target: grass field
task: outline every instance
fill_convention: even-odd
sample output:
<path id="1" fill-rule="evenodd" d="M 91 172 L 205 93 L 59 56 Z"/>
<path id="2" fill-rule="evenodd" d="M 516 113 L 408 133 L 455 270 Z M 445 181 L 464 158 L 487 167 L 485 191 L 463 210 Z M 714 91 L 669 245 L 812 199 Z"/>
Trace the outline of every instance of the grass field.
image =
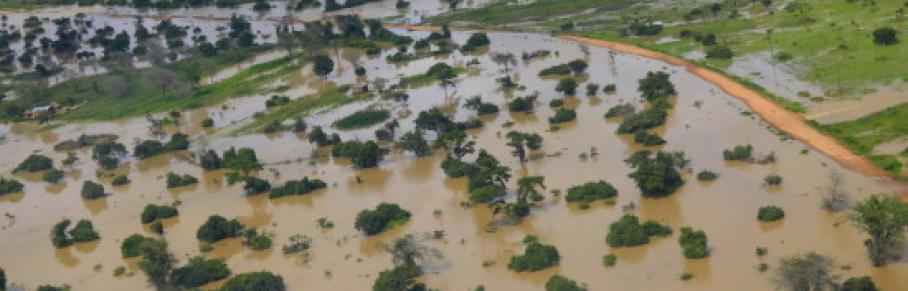
<path id="1" fill-rule="evenodd" d="M 851 121 L 827 125 L 817 125 L 823 132 L 834 137 L 857 153 L 865 156 L 882 168 L 896 175 L 901 174 L 903 166 L 898 156 L 908 157 L 908 147 L 897 155 L 875 155 L 873 150 L 879 145 L 908 135 L 908 104 L 903 104 L 863 118 Z"/>
<path id="2" fill-rule="evenodd" d="M 373 94 L 363 94 L 347 96 L 346 93 L 349 89 L 348 85 L 325 90 L 293 100 L 289 103 L 281 106 L 258 117 L 254 121 L 239 128 L 229 134 L 238 135 L 261 132 L 269 125 L 277 122 L 281 122 L 299 117 L 306 116 L 316 109 L 338 106 L 354 102 L 366 100 L 373 98 Z"/>
<path id="3" fill-rule="evenodd" d="M 608 1 L 596 0 L 573 0 L 569 1 L 557 0 L 538 0 L 531 4 L 523 5 L 510 5 L 502 1 L 477 9 L 467 9 L 434 17 L 429 20 L 430 23 L 438 25 L 446 23 L 460 22 L 471 23 L 492 27 L 499 25 L 542 20 L 552 17 L 563 16 L 580 12 L 588 9 L 609 10 L 627 7 L 636 2 L 631 0 L 612 0 Z"/>
<path id="4" fill-rule="evenodd" d="M 336 129 L 346 130 L 366 127 L 381 123 L 390 118 L 391 115 L 389 110 L 385 109 L 364 109 L 355 112 L 347 116 L 337 120 L 332 124 Z"/>

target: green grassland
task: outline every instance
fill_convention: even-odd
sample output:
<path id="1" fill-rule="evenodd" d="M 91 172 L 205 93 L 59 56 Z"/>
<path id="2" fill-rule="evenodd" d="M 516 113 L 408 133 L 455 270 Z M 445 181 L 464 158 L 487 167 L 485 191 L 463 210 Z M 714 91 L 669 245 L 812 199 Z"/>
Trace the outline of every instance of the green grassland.
<path id="1" fill-rule="evenodd" d="M 239 135 L 259 132 L 263 132 L 266 127 L 276 122 L 280 123 L 292 119 L 309 115 L 313 110 L 324 108 L 340 106 L 354 102 L 368 100 L 373 98 L 373 94 L 359 94 L 350 96 L 345 95 L 351 86 L 345 85 L 334 88 L 323 90 L 317 93 L 298 98 L 288 103 L 257 117 L 251 122 L 231 132 L 232 135 Z"/>
<path id="2" fill-rule="evenodd" d="M 827 125 L 816 124 L 817 127 L 825 133 L 834 137 L 857 153 L 863 155 L 882 168 L 897 176 L 902 175 L 903 160 L 908 157 L 908 147 L 896 155 L 876 155 L 873 151 L 878 145 L 895 140 L 908 134 L 908 103 L 892 107 L 872 115 L 855 120 Z"/>

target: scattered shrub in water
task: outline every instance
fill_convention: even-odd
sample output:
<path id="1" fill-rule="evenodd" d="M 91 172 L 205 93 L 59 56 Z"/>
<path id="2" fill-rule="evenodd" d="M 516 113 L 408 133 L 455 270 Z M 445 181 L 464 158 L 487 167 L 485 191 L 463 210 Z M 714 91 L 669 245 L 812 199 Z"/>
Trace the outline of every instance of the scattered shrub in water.
<path id="1" fill-rule="evenodd" d="M 517 272 L 531 272 L 540 270 L 558 265 L 560 260 L 560 256 L 557 250 L 554 246 L 542 244 L 534 240 L 526 240 L 526 249 L 523 255 L 513 255 L 507 267 L 510 269 Z"/>
<path id="2" fill-rule="evenodd" d="M 401 264 L 390 270 L 381 271 L 373 284 L 372 291 L 410 291 L 427 290 L 422 284 L 415 281 L 416 277 L 420 276 L 421 272 L 418 265 L 410 264 Z"/>
<path id="3" fill-rule="evenodd" d="M 272 240 L 266 232 L 262 231 L 260 232 L 254 228 L 250 228 L 245 230 L 243 235 L 244 239 L 243 244 L 253 250 L 259 251 L 271 248 L 272 244 Z"/>
<path id="4" fill-rule="evenodd" d="M 709 253 L 706 234 L 701 230 L 695 230 L 689 227 L 681 227 L 681 234 L 679 238 L 679 243 L 681 246 L 685 258 L 692 259 L 697 259 L 707 257 Z"/>
<path id="5" fill-rule="evenodd" d="M 178 216 L 179 214 L 178 210 L 172 206 L 147 204 L 140 216 L 140 221 L 144 224 L 150 223 L 158 220 Z"/>
<path id="6" fill-rule="evenodd" d="M 586 291 L 587 289 L 580 284 L 572 280 L 561 275 L 556 274 L 549 278 L 545 284 L 545 291 Z"/>
<path id="7" fill-rule="evenodd" d="M 381 203 L 373 210 L 363 210 L 358 213 L 355 222 L 355 229 L 363 232 L 367 235 L 374 235 L 379 233 L 398 224 L 400 224 L 406 221 L 410 218 L 411 214 L 396 204 Z"/>
<path id="8" fill-rule="evenodd" d="M 208 219 L 197 231 L 196 238 L 204 242 L 214 243 L 223 239 L 236 237 L 242 234 L 244 227 L 240 222 L 235 219 L 229 220 L 219 215 L 211 215 Z"/>
<path id="9" fill-rule="evenodd" d="M 104 190 L 103 186 L 97 183 L 90 181 L 84 181 L 81 191 L 81 197 L 84 199 L 91 200 L 101 198 L 105 196 Z"/>
<path id="10" fill-rule="evenodd" d="M 214 121 L 211 117 L 205 119 L 201 122 L 201 126 L 204 128 L 210 128 L 214 127 Z"/>
<path id="11" fill-rule="evenodd" d="M 617 257 L 613 254 L 608 254 L 604 256 L 603 257 L 603 264 L 607 267 L 611 267 L 615 265 L 617 261 Z"/>
<path id="12" fill-rule="evenodd" d="M 297 234 L 290 237 L 290 242 L 282 247 L 282 252 L 285 254 L 292 254 L 301 252 L 310 249 L 312 240 L 308 236 Z"/>
<path id="13" fill-rule="evenodd" d="M 560 79 L 555 88 L 555 92 L 560 92 L 568 96 L 572 96 L 576 94 L 576 89 L 578 85 L 577 81 L 573 78 Z"/>
<path id="14" fill-rule="evenodd" d="M 379 147 L 378 144 L 373 141 L 361 142 L 362 141 L 353 140 L 334 144 L 332 148 L 332 156 L 337 157 L 344 157 L 350 159 L 354 167 L 359 168 L 370 168 L 378 166 L 378 163 L 387 155 L 388 151 Z"/>
<path id="15" fill-rule="evenodd" d="M 68 219 L 64 219 L 58 223 L 52 228 L 51 237 L 53 245 L 57 248 L 63 248 L 71 245 L 75 243 L 80 243 L 93 241 L 101 238 L 99 234 L 94 230 L 93 225 L 90 221 L 85 219 L 79 220 L 73 228 L 68 231 L 66 230 L 72 222 Z"/>
<path id="16" fill-rule="evenodd" d="M 671 153 L 657 152 L 654 157 L 650 151 L 639 151 L 630 158 L 624 161 L 636 170 L 627 176 L 634 179 L 638 187 L 642 192 L 643 196 L 650 197 L 663 197 L 672 193 L 685 183 L 677 170 L 683 165 L 683 153 Z"/>
<path id="17" fill-rule="evenodd" d="M 567 191 L 567 195 L 565 196 L 565 200 L 570 203 L 584 203 L 588 204 L 598 200 L 603 200 L 613 198 L 617 196 L 617 190 L 609 183 L 603 180 L 592 182 L 587 182 L 581 185 L 570 187 Z"/>
<path id="18" fill-rule="evenodd" d="M 550 101 L 549 106 L 552 108 L 559 107 L 563 106 L 564 102 L 564 100 L 562 99 L 554 99 Z"/>
<path id="19" fill-rule="evenodd" d="M 271 272 L 253 272 L 240 274 L 228 280 L 224 285 L 221 290 L 226 291 L 283 291 L 287 290 L 286 286 L 281 276 L 272 274 Z"/>
<path id="20" fill-rule="evenodd" d="M 245 181 L 243 188 L 246 195 L 255 195 L 263 193 L 269 191 L 271 188 L 271 184 L 266 180 L 260 178 L 248 176 L 242 179 Z"/>
<path id="21" fill-rule="evenodd" d="M 638 90 L 644 99 L 651 102 L 657 99 L 663 99 L 672 95 L 677 94 L 673 84 L 669 80 L 669 74 L 660 71 L 656 72 L 651 71 L 643 78 L 638 81 Z"/>
<path id="22" fill-rule="evenodd" d="M 52 169 L 53 165 L 53 161 L 49 158 L 43 155 L 31 154 L 24 160 L 14 169 L 13 173 L 20 172 L 36 172 L 45 170 Z"/>
<path id="23" fill-rule="evenodd" d="M 559 108 L 555 113 L 555 116 L 549 118 L 549 122 L 552 124 L 557 124 L 572 121 L 576 118 L 576 111 L 572 109 Z"/>
<path id="24" fill-rule="evenodd" d="M 133 234 L 128 237 L 122 241 L 120 249 L 123 258 L 129 258 L 136 257 L 141 255 L 146 243 L 155 241 L 151 238 L 150 238 L 137 234 Z"/>
<path id="25" fill-rule="evenodd" d="M 851 277 L 846 280 L 842 285 L 839 291 L 880 291 L 870 277 L 866 276 L 862 277 Z"/>
<path id="26" fill-rule="evenodd" d="M 198 183 L 198 179 L 190 175 L 186 174 L 182 175 L 183 176 L 170 172 L 166 175 L 166 184 L 167 188 L 173 188 L 186 186 Z"/>
<path id="27" fill-rule="evenodd" d="M 779 207 L 771 205 L 769 206 L 763 206 L 759 208 L 757 216 L 757 220 L 764 222 L 771 222 L 781 220 L 785 215 L 784 211 Z"/>
<path id="28" fill-rule="evenodd" d="M 474 203 L 488 203 L 496 200 L 506 195 L 506 190 L 497 185 L 489 185 L 485 186 L 479 187 L 470 191 L 470 201 Z"/>
<path id="29" fill-rule="evenodd" d="M 483 46 L 489 45 L 490 41 L 486 33 L 482 32 L 476 32 L 471 35 L 468 39 L 466 43 L 461 47 L 461 51 L 465 52 L 469 52 L 474 51 Z"/>
<path id="30" fill-rule="evenodd" d="M 537 97 L 536 95 L 528 95 L 530 96 L 518 97 L 511 101 L 508 105 L 509 111 L 514 112 L 527 112 L 532 111 L 534 107 L 534 103 Z"/>
<path id="31" fill-rule="evenodd" d="M 51 168 L 44 172 L 42 176 L 42 180 L 49 183 L 57 183 L 64 178 L 64 173 L 62 170 L 54 169 L 56 168 Z"/>
<path id="32" fill-rule="evenodd" d="M 615 84 L 608 84 L 603 87 L 603 91 L 606 93 L 613 93 L 615 92 L 617 87 L 616 86 Z"/>
<path id="33" fill-rule="evenodd" d="M 769 174 L 764 178 L 764 182 L 766 185 L 773 186 L 779 185 L 783 182 L 783 178 L 780 176 L 776 174 Z"/>
<path id="34" fill-rule="evenodd" d="M 126 175 L 119 175 L 112 179 L 111 184 L 114 186 L 118 186 L 125 185 L 131 182 Z"/>
<path id="35" fill-rule="evenodd" d="M 714 180 L 718 178 L 718 174 L 708 170 L 702 170 L 704 171 L 700 171 L 697 175 L 697 179 L 701 181 L 710 181 Z"/>
<path id="36" fill-rule="evenodd" d="M 571 74 L 572 71 L 568 64 L 558 64 L 560 65 L 555 65 L 541 70 L 538 74 L 538 76 L 543 77 L 549 76 L 566 75 Z"/>
<path id="37" fill-rule="evenodd" d="M 658 223 L 654 221 L 648 221 L 641 225 L 638 217 L 632 215 L 626 214 L 617 221 L 610 224 L 608 233 L 606 236 L 606 240 L 609 246 L 614 247 L 626 247 L 643 245 L 649 243 L 651 236 L 658 236 L 663 237 L 671 235 L 672 231 L 670 227 Z"/>
<path id="38" fill-rule="evenodd" d="M 586 86 L 586 95 L 589 96 L 595 96 L 599 90 L 600 86 L 599 84 L 592 83 L 588 83 Z"/>
<path id="39" fill-rule="evenodd" d="M 667 142 L 659 136 L 655 134 L 650 133 L 644 130 L 640 130 L 642 131 L 637 131 L 634 135 L 634 139 L 635 143 L 641 144 L 645 146 L 651 146 L 662 145 Z"/>
<path id="40" fill-rule="evenodd" d="M 636 108 L 631 104 L 627 103 L 623 103 L 610 108 L 605 115 L 606 118 L 621 117 L 626 117 L 632 115 L 636 112 Z"/>
<path id="41" fill-rule="evenodd" d="M 747 161 L 751 159 L 752 155 L 753 147 L 749 145 L 739 145 L 730 150 L 723 150 L 723 158 L 727 161 Z"/>
<path id="42" fill-rule="evenodd" d="M 0 196 L 7 194 L 22 192 L 24 185 L 17 181 L 13 179 L 9 179 L 0 177 Z"/>
<path id="43" fill-rule="evenodd" d="M 303 195 L 319 189 L 327 187 L 327 184 L 318 179 L 310 179 L 305 177 L 300 180 L 293 180 L 287 181 L 287 183 L 281 186 L 275 187 L 271 191 L 269 198 L 277 198 L 290 195 Z"/>
<path id="44" fill-rule="evenodd" d="M 187 265 L 172 270 L 171 277 L 171 281 L 177 285 L 188 288 L 195 288 L 200 287 L 206 284 L 226 278 L 230 276 L 231 272 L 223 259 L 210 259 L 199 256 L 189 258 Z"/>

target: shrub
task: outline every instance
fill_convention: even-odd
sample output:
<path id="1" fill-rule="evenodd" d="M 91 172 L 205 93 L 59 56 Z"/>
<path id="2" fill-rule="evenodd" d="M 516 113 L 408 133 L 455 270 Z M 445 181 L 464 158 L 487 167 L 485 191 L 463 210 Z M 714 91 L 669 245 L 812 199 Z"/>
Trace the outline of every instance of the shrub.
<path id="1" fill-rule="evenodd" d="M 203 169 L 208 170 L 220 169 L 222 166 L 222 162 L 220 158 L 217 153 L 213 150 L 209 150 L 200 156 L 200 164 Z"/>
<path id="2" fill-rule="evenodd" d="M 657 100 L 650 103 L 654 104 L 649 108 L 641 112 L 627 115 L 619 126 L 617 130 L 618 133 L 633 133 L 642 130 L 654 128 L 663 125 L 668 115 L 668 109 L 670 109 L 672 105 L 665 99 L 655 99 Z"/>
<path id="3" fill-rule="evenodd" d="M 554 99 L 550 101 L 549 106 L 552 108 L 559 107 L 563 106 L 564 102 L 564 100 L 562 99 Z"/>
<path id="4" fill-rule="evenodd" d="M 874 43 L 881 46 L 887 46 L 894 45 L 898 43 L 897 35 L 897 31 L 890 27 L 885 27 L 874 30 L 873 35 L 874 39 Z"/>
<path id="5" fill-rule="evenodd" d="M 608 254 L 604 256 L 603 257 L 603 264 L 607 267 L 611 267 L 615 265 L 617 261 L 617 257 L 613 254 Z"/>
<path id="6" fill-rule="evenodd" d="M 81 197 L 84 199 L 91 200 L 101 198 L 105 196 L 104 190 L 103 186 L 97 183 L 90 181 L 84 181 L 81 191 Z"/>
<path id="7" fill-rule="evenodd" d="M 64 219 L 53 226 L 51 233 L 51 240 L 53 245 L 57 248 L 63 248 L 71 245 L 75 243 L 79 243 L 93 241 L 100 238 L 99 234 L 94 230 L 91 222 L 87 220 L 83 219 L 77 222 L 76 226 L 71 229 L 67 232 L 67 228 L 70 226 L 71 222 L 69 219 Z"/>
<path id="8" fill-rule="evenodd" d="M 783 210 L 779 207 L 770 205 L 772 206 L 766 206 L 760 207 L 758 211 L 757 218 L 759 221 L 768 222 L 777 221 L 784 218 L 785 214 Z"/>
<path id="9" fill-rule="evenodd" d="M 557 124 L 572 121 L 576 118 L 576 111 L 572 109 L 559 108 L 556 112 L 554 116 L 549 118 L 549 122 L 552 124 Z"/>
<path id="10" fill-rule="evenodd" d="M 334 127 L 339 129 L 346 130 L 371 126 L 382 122 L 390 118 L 390 112 L 386 109 L 364 109 L 355 112 L 347 116 L 337 120 L 333 124 Z"/>
<path id="11" fill-rule="evenodd" d="M 587 62 L 586 62 L 581 59 L 576 59 L 567 63 L 570 69 L 575 75 L 583 73 L 587 68 L 588 66 Z"/>
<path id="12" fill-rule="evenodd" d="M 601 199 L 603 200 L 613 198 L 617 196 L 617 190 L 610 184 L 603 180 L 592 182 L 587 182 L 581 185 L 570 187 L 567 191 L 567 195 L 565 196 L 565 200 L 570 203 L 584 203 L 588 204 Z"/>
<path id="13" fill-rule="evenodd" d="M 167 188 L 173 188 L 186 186 L 198 183 L 198 179 L 190 175 L 186 174 L 181 176 L 175 173 L 169 172 L 166 177 L 166 184 Z"/>
<path id="14" fill-rule="evenodd" d="M 178 216 L 179 214 L 178 210 L 172 206 L 147 204 L 140 216 L 140 221 L 144 224 L 150 223 L 160 219 L 164 219 L 172 217 Z"/>
<path id="15" fill-rule="evenodd" d="M 381 271 L 373 284 L 372 291 L 410 291 L 425 290 L 425 288 L 419 289 L 420 284 L 413 280 L 420 275 L 421 271 L 418 266 L 411 264 L 402 264 L 390 270 Z"/>
<path id="16" fill-rule="evenodd" d="M 254 228 L 250 228 L 245 230 L 243 235 L 244 239 L 243 244 L 253 250 L 259 251 L 271 248 L 272 244 L 272 240 L 264 231 L 260 232 Z"/>
<path id="17" fill-rule="evenodd" d="M 588 290 L 576 282 L 570 279 L 560 275 L 556 274 L 549 278 L 545 284 L 545 291 L 585 291 Z"/>
<path id="18" fill-rule="evenodd" d="M 271 188 L 271 184 L 266 180 L 260 178 L 248 176 L 244 178 L 245 183 L 243 187 L 246 195 L 254 195 L 263 193 L 269 191 Z"/>
<path id="19" fill-rule="evenodd" d="M 614 84 L 608 84 L 603 87 L 603 91 L 606 93 L 614 93 L 616 90 L 616 85 Z"/>
<path id="20" fill-rule="evenodd" d="M 625 161 L 636 170 L 627 176 L 634 179 L 638 187 L 642 192 L 643 196 L 650 197 L 663 197 L 672 193 L 684 184 L 684 182 L 677 169 L 681 167 L 683 156 L 678 153 L 671 153 L 657 152 L 654 157 L 649 151 L 640 151 Z"/>
<path id="21" fill-rule="evenodd" d="M 669 79 L 669 74 L 660 71 L 656 72 L 649 71 L 644 78 L 638 81 L 638 91 L 640 91 L 643 98 L 647 101 L 653 101 L 657 99 L 662 99 L 672 95 L 676 94 L 674 86 Z"/>
<path id="22" fill-rule="evenodd" d="M 51 169 L 53 166 L 53 161 L 49 158 L 45 156 L 36 154 L 30 155 L 24 160 L 14 169 L 13 173 L 20 172 L 36 172 Z"/>
<path id="23" fill-rule="evenodd" d="M 327 184 L 321 180 L 317 179 L 311 179 L 305 177 L 300 180 L 289 180 L 284 185 L 272 188 L 269 197 L 272 198 L 277 198 L 292 195 L 304 195 L 309 193 L 318 189 L 326 188 Z"/>
<path id="24" fill-rule="evenodd" d="M 301 252 L 307 250 L 311 247 L 312 239 L 302 234 L 297 234 L 289 237 L 290 243 L 282 247 L 282 254 L 293 254 Z"/>
<path id="25" fill-rule="evenodd" d="M 599 90 L 600 86 L 599 84 L 592 83 L 588 83 L 586 86 L 586 95 L 589 96 L 595 96 Z"/>
<path id="26" fill-rule="evenodd" d="M 272 95 L 265 103 L 266 108 L 270 108 L 279 106 L 284 105 L 290 102 L 290 98 L 287 96 L 276 95 Z"/>
<path id="27" fill-rule="evenodd" d="M 606 118 L 621 117 L 626 117 L 634 114 L 636 110 L 632 104 L 627 103 L 623 103 L 610 108 L 605 115 Z"/>
<path id="28" fill-rule="evenodd" d="M 188 264 L 184 266 L 174 269 L 171 274 L 171 281 L 177 285 L 188 288 L 197 288 L 209 283 L 229 277 L 231 273 L 223 259 L 209 259 L 199 256 L 189 258 Z"/>
<path id="29" fill-rule="evenodd" d="M 509 111 L 514 112 L 527 112 L 532 111 L 534 107 L 534 103 L 537 97 L 534 95 L 528 95 L 530 96 L 518 97 L 511 101 L 508 105 Z"/>
<path id="30" fill-rule="evenodd" d="M 111 184 L 114 186 L 118 186 L 125 185 L 131 182 L 126 175 L 119 175 L 112 179 Z"/>
<path id="31" fill-rule="evenodd" d="M 410 218 L 411 214 L 396 204 L 381 203 L 373 210 L 363 210 L 358 213 L 355 222 L 355 229 L 363 232 L 367 235 L 375 235 L 389 228 L 406 221 Z"/>
<path id="32" fill-rule="evenodd" d="M 730 150 L 724 150 L 723 153 L 724 160 L 729 161 L 747 161 L 751 159 L 752 155 L 753 147 L 749 145 L 739 145 Z"/>
<path id="33" fill-rule="evenodd" d="M 388 151 L 379 147 L 378 144 L 373 141 L 361 142 L 362 141 L 353 140 L 334 144 L 332 148 L 332 156 L 349 158 L 355 168 L 367 168 L 376 167 L 378 164 L 388 152 Z"/>
<path id="34" fill-rule="evenodd" d="M 0 196 L 7 194 L 22 192 L 24 185 L 17 181 L 13 179 L 7 179 L 0 176 Z"/>
<path id="35" fill-rule="evenodd" d="M 643 245 L 649 243 L 651 236 L 668 236 L 672 234 L 671 228 L 653 221 L 648 221 L 641 225 L 638 217 L 632 215 L 626 214 L 617 221 L 610 224 L 606 239 L 607 244 L 612 247 L 627 247 Z"/>
<path id="36" fill-rule="evenodd" d="M 700 171 L 697 175 L 697 179 L 701 181 L 710 181 L 714 180 L 718 178 L 718 174 L 708 170 L 702 170 L 704 171 Z"/>
<path id="37" fill-rule="evenodd" d="M 706 234 L 701 230 L 695 230 L 689 227 L 681 227 L 681 234 L 679 238 L 679 243 L 681 246 L 685 258 L 692 259 L 697 259 L 707 257 L 709 253 Z"/>
<path id="38" fill-rule="evenodd" d="M 498 106 L 494 104 L 486 102 L 482 102 L 481 96 L 475 96 L 468 99 L 463 107 L 477 111 L 477 115 L 486 115 L 493 114 L 499 112 Z"/>
<path id="39" fill-rule="evenodd" d="M 667 142 L 659 136 L 655 134 L 650 133 L 644 130 L 640 130 L 642 131 L 637 131 L 634 135 L 634 139 L 635 143 L 641 144 L 645 146 L 651 146 L 662 145 Z"/>
<path id="40" fill-rule="evenodd" d="M 537 75 L 541 77 L 561 75 L 566 75 L 571 74 L 572 71 L 568 64 L 558 64 L 560 65 L 555 65 L 541 70 Z"/>
<path id="41" fill-rule="evenodd" d="M 842 285 L 839 291 L 879 291 L 875 284 L 870 277 L 866 276 L 861 277 L 851 277 L 846 280 Z"/>
<path id="42" fill-rule="evenodd" d="M 229 220 L 219 215 L 211 215 L 207 220 L 197 231 L 196 238 L 204 242 L 214 243 L 223 239 L 232 238 L 241 235 L 244 227 L 240 222 L 235 219 Z"/>
<path id="43" fill-rule="evenodd" d="M 168 151 L 173 151 L 186 150 L 190 147 L 190 143 L 188 135 L 180 133 L 174 133 L 171 137 L 170 141 L 165 144 L 165 149 Z"/>
<path id="44" fill-rule="evenodd" d="M 122 241 L 120 249 L 123 258 L 129 258 L 136 257 L 141 255 L 146 243 L 150 241 L 154 241 L 154 239 L 145 237 L 141 235 L 137 234 L 133 234 L 128 237 Z"/>
<path id="45" fill-rule="evenodd" d="M 201 122 L 201 126 L 204 128 L 210 128 L 214 127 L 214 121 L 211 117 L 205 119 Z"/>
<path id="46" fill-rule="evenodd" d="M 253 272 L 240 274 L 228 280 L 221 289 L 223 291 L 283 291 L 287 290 L 282 277 L 271 273 L 262 271 L 264 272 Z"/>
<path id="47" fill-rule="evenodd" d="M 133 151 L 133 155 L 139 159 L 145 159 L 165 152 L 164 144 L 156 140 L 146 140 L 140 142 L 135 146 Z"/>
<path id="48" fill-rule="evenodd" d="M 517 272 L 532 272 L 558 265 L 560 260 L 560 256 L 557 250 L 554 246 L 541 244 L 535 241 L 532 241 L 527 244 L 526 249 L 523 255 L 513 255 L 507 267 L 510 269 Z"/>
<path id="49" fill-rule="evenodd" d="M 706 54 L 706 58 L 725 59 L 731 59 L 734 55 L 733 51 L 729 48 L 725 46 L 718 45 L 716 46 L 712 46 L 707 49 Z"/>
<path id="50" fill-rule="evenodd" d="M 485 46 L 490 44 L 490 41 L 486 33 L 482 32 L 476 32 L 471 35 L 468 39 L 466 43 L 461 47 L 461 51 L 466 52 L 476 51 L 479 47 Z"/>
<path id="51" fill-rule="evenodd" d="M 3 269 L 1 267 L 0 269 L 0 290 L 6 290 L 7 286 L 6 287 L 7 283 L 6 275 Z"/>
<path id="52" fill-rule="evenodd" d="M 446 175 L 451 178 L 459 178 L 465 176 L 465 169 L 467 165 L 465 162 L 459 160 L 452 157 L 446 157 L 446 159 L 441 163 L 441 167 Z"/>
<path id="53" fill-rule="evenodd" d="M 493 201 L 506 195 L 506 190 L 496 185 L 489 185 L 485 186 L 479 187 L 470 191 L 470 201 L 474 203 L 488 203 Z"/>
<path id="54" fill-rule="evenodd" d="M 48 169 L 50 170 L 45 171 L 43 175 L 42 176 L 42 180 L 49 183 L 57 183 L 64 178 L 64 171 L 60 170 L 54 168 Z"/>
<path id="55" fill-rule="evenodd" d="M 764 182 L 766 185 L 773 186 L 779 185 L 783 182 L 783 178 L 780 176 L 776 174 L 770 174 L 765 177 L 764 178 Z"/>
<path id="56" fill-rule="evenodd" d="M 555 88 L 555 92 L 560 92 L 566 95 L 570 96 L 575 95 L 578 85 L 577 81 L 573 78 L 560 79 Z"/>

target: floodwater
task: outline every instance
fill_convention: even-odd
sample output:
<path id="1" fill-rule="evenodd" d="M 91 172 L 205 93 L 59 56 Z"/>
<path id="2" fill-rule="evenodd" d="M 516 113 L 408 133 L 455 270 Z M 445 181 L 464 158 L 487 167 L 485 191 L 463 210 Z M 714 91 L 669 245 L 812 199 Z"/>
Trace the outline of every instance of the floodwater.
<path id="1" fill-rule="evenodd" d="M 553 50 L 549 58 L 517 62 L 510 74 L 528 89 L 511 93 L 499 91 L 494 79 L 506 73 L 486 55 L 461 55 L 417 60 L 401 66 L 384 64 L 384 58 L 354 57 L 368 69 L 368 78 L 418 74 L 438 61 L 461 66 L 475 58 L 481 62 L 459 78 L 447 96 L 438 84 L 409 90 L 410 98 L 406 105 L 380 100 L 356 103 L 305 117 L 308 124 L 326 126 L 346 113 L 369 106 L 416 112 L 441 105 L 459 121 L 475 115 L 459 105 L 458 101 L 475 95 L 503 107 L 509 99 L 539 91 L 541 97 L 533 114 L 503 112 L 482 118 L 486 126 L 470 132 L 479 145 L 512 169 L 511 189 L 522 175 L 543 175 L 549 190 L 562 189 L 593 180 L 606 179 L 620 191 L 615 206 L 598 202 L 583 210 L 549 194 L 520 225 L 489 229 L 494 218 L 486 207 L 463 208 L 460 203 L 467 199 L 465 179 L 447 179 L 439 167 L 443 153 L 420 159 L 395 151 L 376 169 L 352 170 L 347 160 L 330 158 L 295 133 L 232 136 L 223 132 L 251 120 L 253 112 L 264 110 L 264 96 L 231 100 L 224 105 L 189 112 L 180 130 L 193 134 L 192 150 L 142 161 L 130 160 L 118 171 L 129 174 L 131 185 L 111 188 L 108 179 L 100 179 L 112 196 L 87 203 L 78 194 L 83 180 L 95 180 L 96 166 L 87 150 L 78 152 L 80 159 L 60 185 L 48 185 L 33 175 L 13 175 L 26 184 L 24 193 L 0 196 L 0 242 L 0 261 L 10 281 L 33 288 L 41 284 L 71 284 L 75 290 L 135 290 L 150 289 L 134 261 L 120 258 L 119 241 L 134 233 L 152 234 L 140 224 L 138 215 L 147 203 L 164 204 L 180 201 L 180 217 L 165 222 L 165 237 L 182 264 L 187 257 L 200 254 L 195 232 L 209 215 L 220 214 L 273 233 L 275 248 L 265 251 L 249 251 L 237 239 L 220 242 L 207 256 L 224 258 L 234 273 L 266 270 L 282 275 L 290 290 L 368 290 L 379 272 L 392 267 L 390 255 L 381 248 L 403 234 L 414 234 L 444 256 L 427 262 L 422 280 L 430 287 L 442 290 L 468 290 L 482 284 L 489 290 L 540 290 L 551 275 L 558 273 L 589 285 L 591 290 L 772 290 L 772 275 L 781 258 L 810 250 L 834 258 L 847 276 L 870 275 L 882 290 L 908 290 L 908 262 L 896 262 L 882 268 L 872 268 L 862 246 L 865 236 L 842 216 L 821 211 L 818 191 L 827 185 L 829 172 L 840 172 L 854 200 L 879 192 L 891 192 L 899 185 L 853 172 L 798 142 L 775 135 L 758 117 L 741 114 L 746 105 L 681 68 L 655 61 L 590 46 L 588 55 L 575 43 L 535 34 L 491 33 L 490 51 L 520 53 L 540 49 Z M 640 104 L 636 81 L 653 69 L 670 72 L 679 94 L 666 126 L 656 130 L 669 142 L 662 149 L 685 151 L 693 172 L 684 174 L 686 185 L 665 199 L 642 198 L 621 161 L 641 147 L 614 133 L 620 122 L 602 117 L 609 107 L 625 102 Z M 233 146 L 254 148 L 266 166 L 260 175 L 276 185 L 305 176 L 323 179 L 330 187 L 304 196 L 269 200 L 266 196 L 244 197 L 240 185 L 226 186 L 222 171 L 204 172 L 185 158 L 206 148 L 221 151 Z M 37 151 L 61 161 L 66 153 L 52 151 L 53 144 L 86 133 L 115 133 L 130 149 L 136 138 L 148 138 L 147 121 L 138 118 L 106 123 L 76 124 L 46 128 L 31 124 L 1 125 L 0 172 L 7 174 L 28 154 Z M 554 114 L 547 102 L 562 96 L 554 91 L 556 80 L 538 78 L 539 69 L 583 57 L 591 65 L 584 79 L 601 84 L 617 84 L 616 94 L 585 97 L 583 86 L 564 103 L 577 110 L 577 120 L 549 133 L 546 119 Z M 608 226 L 626 211 L 673 226 L 677 234 L 640 247 L 612 249 L 604 241 Z M 356 213 L 382 202 L 398 203 L 413 214 L 411 222 L 369 238 L 352 228 Z M 511 255 L 523 252 L 521 241 L 526 234 L 536 235 L 542 243 L 555 245 L 562 256 L 560 266 L 532 273 L 515 273 L 505 268 Z M 99 242 L 55 250 L 47 233 L 61 218 L 91 218 L 102 238 Z M 306 68 L 282 81 L 291 88 L 293 99 L 326 86 L 354 83 L 351 66 L 345 61 L 346 68 L 321 81 Z M 544 147 L 523 165 L 511 156 L 503 135 L 510 130 L 541 133 Z M 678 229 L 684 225 L 707 231 L 711 257 L 697 260 L 684 259 L 677 241 Z M 721 150 L 741 144 L 752 144 L 759 155 L 775 153 L 778 163 L 766 165 L 723 162 Z M 299 232 L 313 238 L 313 247 L 304 255 L 283 255 L 278 248 Z M 755 220 L 758 207 L 773 203 L 787 212 L 784 221 L 765 225 Z M 180 189 L 166 189 L 163 176 L 170 172 L 199 176 L 201 184 Z M 376 127 L 340 132 L 343 138 L 371 139 Z M 218 128 L 211 131 L 200 130 L 197 123 L 207 115 L 220 116 Z M 720 179 L 707 183 L 697 182 L 693 173 L 706 169 L 719 173 Z M 783 186 L 763 188 L 762 179 L 772 172 L 784 177 Z M 602 265 L 602 255 L 617 254 L 617 265 L 608 269 Z M 115 266 L 126 266 L 135 276 L 112 277 Z M 415 113 L 401 119 L 401 133 L 411 129 Z M 325 217 L 336 224 L 333 229 L 319 229 L 316 220 Z M 770 253 L 761 260 L 753 253 L 756 247 L 767 247 Z M 467 32 L 454 32 L 455 41 L 464 43 Z M 429 239 L 436 229 L 447 233 L 443 239 Z M 771 271 L 762 274 L 755 267 L 765 261 Z M 687 282 L 677 278 L 686 271 L 695 276 Z M 582 160 L 594 146 L 600 155 Z M 421 38 L 427 32 L 408 32 Z"/>

